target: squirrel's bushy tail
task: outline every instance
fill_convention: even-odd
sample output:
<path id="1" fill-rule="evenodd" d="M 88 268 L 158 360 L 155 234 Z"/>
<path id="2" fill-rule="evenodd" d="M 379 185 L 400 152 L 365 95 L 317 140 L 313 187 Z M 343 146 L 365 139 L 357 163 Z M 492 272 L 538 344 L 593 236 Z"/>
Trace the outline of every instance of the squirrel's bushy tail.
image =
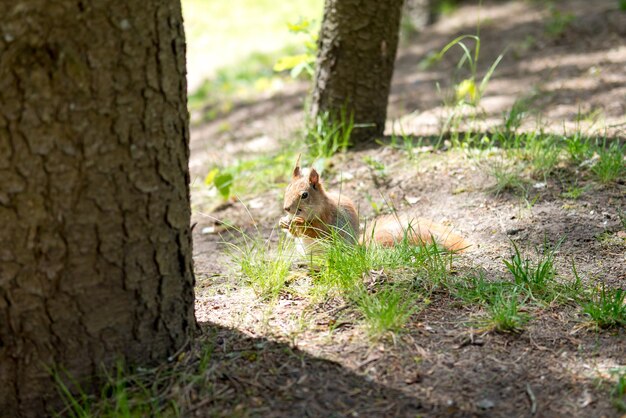
<path id="1" fill-rule="evenodd" d="M 392 246 L 405 239 L 405 237 L 413 244 L 418 245 L 425 243 L 430 243 L 434 239 L 436 243 L 442 246 L 449 251 L 462 252 L 471 245 L 461 236 L 452 232 L 452 228 L 447 226 L 435 223 L 427 219 L 406 215 L 397 215 L 393 214 L 380 217 L 374 220 L 366 229 L 360 241 L 367 243 L 373 241 L 384 246 Z"/>

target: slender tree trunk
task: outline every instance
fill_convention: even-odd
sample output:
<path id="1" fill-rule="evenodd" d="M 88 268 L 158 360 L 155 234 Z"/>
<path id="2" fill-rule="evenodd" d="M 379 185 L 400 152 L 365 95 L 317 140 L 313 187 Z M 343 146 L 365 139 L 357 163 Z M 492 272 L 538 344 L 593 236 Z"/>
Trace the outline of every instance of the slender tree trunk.
<path id="1" fill-rule="evenodd" d="M 312 117 L 327 113 L 336 116 L 344 105 L 353 116 L 357 126 L 353 132 L 353 141 L 359 142 L 383 133 L 385 122 L 388 98 L 396 53 L 403 0 L 325 0 L 324 15 L 320 36 L 314 90 L 311 107 Z"/>
<path id="2" fill-rule="evenodd" d="M 179 0 L 57 0 L 0 0 L 0 223 L 0 416 L 38 417 L 58 405 L 57 390 L 47 368 L 62 368 L 83 383 L 120 357 L 130 363 L 146 365 L 161 361 L 183 345 L 194 329 L 188 162 L 188 114 L 186 109 L 185 44 Z"/>

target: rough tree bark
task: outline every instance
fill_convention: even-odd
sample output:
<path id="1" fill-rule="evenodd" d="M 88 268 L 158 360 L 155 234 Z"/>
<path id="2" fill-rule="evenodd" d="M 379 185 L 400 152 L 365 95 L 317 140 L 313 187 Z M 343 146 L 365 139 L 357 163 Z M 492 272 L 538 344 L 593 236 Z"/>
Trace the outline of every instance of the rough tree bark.
<path id="1" fill-rule="evenodd" d="M 336 116 L 341 108 L 345 106 L 348 112 L 353 114 L 355 124 L 364 126 L 355 128 L 352 137 L 353 141 L 358 142 L 383 133 L 385 123 L 388 98 L 396 53 L 403 0 L 325 0 L 323 21 L 318 43 L 319 47 L 314 89 L 311 106 L 311 115 L 316 117 L 325 113 Z"/>
<path id="2" fill-rule="evenodd" d="M 80 380 L 96 374 L 102 364 L 111 365 L 119 356 L 134 364 L 152 364 L 165 358 L 183 345 L 194 329 L 188 162 L 188 116 L 186 108 L 185 45 L 179 0 L 55 0 L 0 0 L 0 217 L 0 416 L 44 416 L 44 412 L 55 405 L 56 389 L 46 367 L 61 367 Z"/>

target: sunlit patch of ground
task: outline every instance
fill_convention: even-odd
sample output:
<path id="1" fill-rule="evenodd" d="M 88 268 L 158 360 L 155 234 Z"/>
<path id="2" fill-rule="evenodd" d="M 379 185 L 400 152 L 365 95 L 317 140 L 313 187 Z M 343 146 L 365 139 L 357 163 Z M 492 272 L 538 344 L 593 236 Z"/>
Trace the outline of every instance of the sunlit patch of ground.
<path id="1" fill-rule="evenodd" d="M 485 307 L 464 304 L 445 291 L 431 293 L 401 332 L 381 339 L 370 339 L 357 312 L 339 299 L 317 301 L 306 294 L 311 281 L 306 269 L 293 265 L 291 277 L 277 299 L 262 300 L 238 270 L 237 261 L 227 256 L 224 241 L 237 243 L 237 234 L 229 235 L 226 223 L 277 242 L 276 224 L 282 213 L 280 183 L 289 181 L 289 169 L 267 190 L 256 184 L 240 202 L 232 199 L 222 205 L 215 191 L 202 183 L 212 166 L 225 167 L 283 149 L 281 145 L 296 138 L 303 123 L 303 102 L 309 86 L 301 80 L 282 92 L 237 104 L 219 118 L 193 126 L 191 165 L 194 206 L 194 257 L 197 279 L 197 319 L 208 327 L 218 327 L 212 379 L 229 394 L 219 401 L 243 415 L 293 416 L 294 409 L 312 415 L 406 416 L 620 416 L 611 394 L 616 377 L 608 371 L 626 367 L 626 335 L 623 327 L 597 332 L 584 310 L 574 302 L 521 308 L 531 318 L 518 333 L 497 333 L 485 326 Z M 407 150 L 400 147 L 376 147 L 334 157 L 323 177 L 328 188 L 341 189 L 355 200 L 363 217 L 370 219 L 390 205 L 455 227 L 475 245 L 453 262 L 451 276 L 458 277 L 482 272 L 488 280 L 513 280 L 502 261 L 510 259 L 513 242 L 528 256 L 536 258 L 544 243 L 564 239 L 554 258 L 559 281 L 573 280 L 576 272 L 590 289 L 601 283 L 612 289 L 626 288 L 626 228 L 618 210 L 626 211 L 624 178 L 604 184 L 585 166 L 558 167 L 544 179 L 530 176 L 523 192 L 512 186 L 494 194 L 495 180 L 491 170 L 505 158 L 499 150 L 437 150 L 424 144 Z M 569 22 L 558 30 L 555 14 L 536 2 L 493 2 L 480 9 L 482 50 L 479 73 L 484 72 L 500 53 L 507 50 L 480 103 L 484 112 L 472 127 L 490 132 L 501 125 L 502 115 L 519 99 L 529 99 L 520 131 L 542 129 L 604 135 L 623 140 L 625 116 L 626 14 L 617 11 L 617 1 L 556 3 Z M 475 32 L 478 8 L 469 4 L 401 45 L 390 103 L 388 132 L 437 136 L 450 109 L 444 106 L 434 83 L 450 87 L 457 58 L 451 55 L 438 64 L 422 70 L 418 64 L 457 35 Z M 351 394 L 366 402 L 369 411 L 351 402 Z M 322 390 L 324 378 L 336 389 L 330 392 Z M 334 365 L 316 362 L 319 358 L 331 360 Z M 369 272 L 365 281 L 379 273 Z"/>

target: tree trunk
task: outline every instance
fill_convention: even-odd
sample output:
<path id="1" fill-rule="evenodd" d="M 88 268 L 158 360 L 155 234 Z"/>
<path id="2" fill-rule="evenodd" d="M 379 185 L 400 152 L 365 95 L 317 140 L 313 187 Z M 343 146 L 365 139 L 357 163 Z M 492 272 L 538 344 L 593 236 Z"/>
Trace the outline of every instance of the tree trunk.
<path id="1" fill-rule="evenodd" d="M 314 119 L 327 112 L 336 119 L 344 105 L 348 113 L 353 115 L 355 126 L 352 137 L 353 141 L 359 142 L 383 133 L 385 124 L 388 98 L 396 53 L 403 0 L 325 0 L 324 16 L 319 39 L 319 48 L 311 110 Z"/>
<path id="2" fill-rule="evenodd" d="M 98 0 L 0 0 L 0 251 L 0 416 L 38 417 L 58 405 L 57 392 L 48 368 L 62 369 L 83 383 L 120 357 L 133 364 L 149 365 L 161 361 L 181 347 L 195 328 L 190 220 L 188 159 L 189 155 L 188 113 L 186 109 L 185 44 L 179 0 Z"/>

